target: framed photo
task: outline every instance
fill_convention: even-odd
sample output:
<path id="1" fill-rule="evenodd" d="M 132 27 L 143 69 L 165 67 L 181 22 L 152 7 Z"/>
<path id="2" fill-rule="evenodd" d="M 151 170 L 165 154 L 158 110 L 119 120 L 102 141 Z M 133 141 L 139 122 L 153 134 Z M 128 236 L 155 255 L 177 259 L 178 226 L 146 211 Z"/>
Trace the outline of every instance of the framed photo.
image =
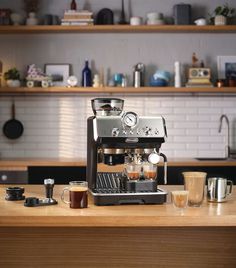
<path id="1" fill-rule="evenodd" d="M 51 76 L 52 78 L 52 82 L 54 86 L 67 86 L 67 80 L 71 73 L 71 65 L 69 64 L 45 64 L 45 72 L 46 74 Z"/>
<path id="2" fill-rule="evenodd" d="M 232 78 L 236 79 L 236 56 L 218 56 L 217 59 L 217 65 L 218 75 L 218 79 L 227 79 Z"/>

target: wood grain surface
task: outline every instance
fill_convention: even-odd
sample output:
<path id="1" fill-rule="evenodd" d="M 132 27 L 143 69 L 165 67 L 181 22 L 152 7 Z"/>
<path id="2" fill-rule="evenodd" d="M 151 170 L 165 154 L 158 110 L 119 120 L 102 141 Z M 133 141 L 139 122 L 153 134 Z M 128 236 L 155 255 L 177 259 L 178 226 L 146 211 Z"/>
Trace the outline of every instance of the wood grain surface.
<path id="1" fill-rule="evenodd" d="M 236 229 L 212 227 L 213 228 L 167 228 L 162 228 L 0 228 L 0 267 L 8 268 L 13 267 L 37 267 L 41 268 L 52 267 L 62 268 L 79 267 L 93 267 L 97 268 L 102 267 L 151 267 L 208 268 L 236 268 L 236 256 L 235 252 L 236 242 Z"/>

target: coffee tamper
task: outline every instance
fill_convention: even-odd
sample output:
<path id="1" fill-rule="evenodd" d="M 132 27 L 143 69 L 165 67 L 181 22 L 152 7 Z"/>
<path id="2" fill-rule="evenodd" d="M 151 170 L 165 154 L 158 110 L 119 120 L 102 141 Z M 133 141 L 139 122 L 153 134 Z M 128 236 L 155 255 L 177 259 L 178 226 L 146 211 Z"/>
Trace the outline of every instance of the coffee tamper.
<path id="1" fill-rule="evenodd" d="M 45 178 L 44 183 L 46 194 L 46 198 L 41 200 L 39 198 L 35 197 L 30 197 L 26 198 L 24 205 L 24 206 L 31 207 L 41 206 L 54 205 L 58 203 L 54 198 L 53 200 L 53 196 L 54 180 L 52 179 L 46 179 Z"/>
<path id="2" fill-rule="evenodd" d="M 46 198 L 41 201 L 44 203 L 50 205 L 57 204 L 57 202 L 54 198 L 53 200 L 53 192 L 54 184 L 54 180 L 49 178 L 44 180 L 44 184 L 46 192 Z"/>

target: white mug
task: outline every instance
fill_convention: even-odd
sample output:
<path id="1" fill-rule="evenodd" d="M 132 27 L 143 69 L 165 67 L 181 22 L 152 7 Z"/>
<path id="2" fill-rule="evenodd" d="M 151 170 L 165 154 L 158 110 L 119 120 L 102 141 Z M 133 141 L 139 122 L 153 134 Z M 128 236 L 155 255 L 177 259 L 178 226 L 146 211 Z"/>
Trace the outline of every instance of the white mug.
<path id="1" fill-rule="evenodd" d="M 142 23 L 142 18 L 140 17 L 131 17 L 130 20 L 130 25 L 141 25 Z"/>
<path id="2" fill-rule="evenodd" d="M 202 26 L 207 25 L 207 20 L 204 18 L 200 18 L 194 21 L 194 23 L 198 26 Z"/>

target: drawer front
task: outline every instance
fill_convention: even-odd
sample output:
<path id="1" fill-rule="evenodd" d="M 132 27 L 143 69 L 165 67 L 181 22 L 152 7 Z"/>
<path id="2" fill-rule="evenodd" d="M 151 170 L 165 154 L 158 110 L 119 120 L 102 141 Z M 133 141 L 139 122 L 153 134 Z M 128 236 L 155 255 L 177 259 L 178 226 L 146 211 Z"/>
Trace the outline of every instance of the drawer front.
<path id="1" fill-rule="evenodd" d="M 0 171 L 0 184 L 27 184 L 28 182 L 28 172 L 26 171 Z"/>

